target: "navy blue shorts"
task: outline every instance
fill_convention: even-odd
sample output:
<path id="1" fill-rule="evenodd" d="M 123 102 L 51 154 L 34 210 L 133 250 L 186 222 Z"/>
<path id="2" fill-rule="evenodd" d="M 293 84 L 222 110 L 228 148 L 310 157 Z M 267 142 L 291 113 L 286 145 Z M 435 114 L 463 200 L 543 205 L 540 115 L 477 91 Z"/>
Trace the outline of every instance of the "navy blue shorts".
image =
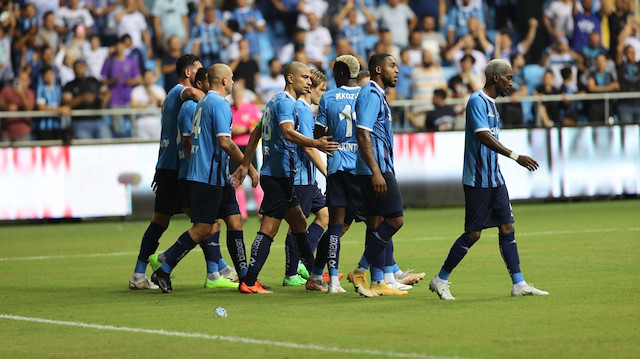
<path id="1" fill-rule="evenodd" d="M 179 208 L 183 209 L 190 208 L 191 208 L 191 197 L 190 182 L 185 179 L 179 179 L 179 186 L 180 190 L 179 201 Z"/>
<path id="2" fill-rule="evenodd" d="M 293 177 L 287 178 L 274 177 L 263 175 L 260 178 L 260 184 L 263 190 L 264 196 L 259 211 L 260 214 L 272 217 L 279 219 L 283 219 L 286 213 L 290 208 L 298 206 L 299 204 L 293 185 Z"/>
<path id="3" fill-rule="evenodd" d="M 155 181 L 157 185 L 154 207 L 155 212 L 171 216 L 176 213 L 180 213 L 180 187 L 178 177 L 178 170 L 156 169 L 155 177 Z"/>
<path id="4" fill-rule="evenodd" d="M 327 176 L 327 189 L 326 194 L 328 207 L 345 207 L 345 216 L 344 223 L 350 225 L 354 219 L 361 221 L 365 218 L 361 208 L 362 204 L 360 185 L 356 176 L 348 172 L 342 171 L 338 171 Z"/>
<path id="5" fill-rule="evenodd" d="M 505 185 L 493 188 L 481 188 L 464 185 L 465 203 L 465 232 L 477 231 L 505 224 L 513 223 L 514 221 L 508 193 Z"/>
<path id="6" fill-rule="evenodd" d="M 228 184 L 223 187 L 222 192 L 222 197 L 219 209 L 217 218 L 223 219 L 233 215 L 241 215 L 236 195 L 236 190 L 232 185 Z"/>
<path id="7" fill-rule="evenodd" d="M 294 189 L 299 202 L 301 208 L 306 218 L 308 218 L 311 213 L 316 213 L 326 206 L 326 200 L 320 189 L 315 185 L 294 185 Z"/>
<path id="8" fill-rule="evenodd" d="M 374 216 L 381 216 L 385 218 L 395 218 L 403 216 L 403 206 L 401 194 L 395 176 L 392 172 L 387 172 L 382 175 L 385 180 L 387 187 L 387 192 L 385 196 L 380 197 L 376 197 L 374 193 L 371 175 L 357 175 L 361 187 L 362 203 L 362 207 L 364 214 L 367 218 Z"/>
<path id="9" fill-rule="evenodd" d="M 212 185 L 199 182 L 190 181 L 191 193 L 191 219 L 192 223 L 207 223 L 212 224 L 216 221 L 222 200 L 223 186 Z"/>

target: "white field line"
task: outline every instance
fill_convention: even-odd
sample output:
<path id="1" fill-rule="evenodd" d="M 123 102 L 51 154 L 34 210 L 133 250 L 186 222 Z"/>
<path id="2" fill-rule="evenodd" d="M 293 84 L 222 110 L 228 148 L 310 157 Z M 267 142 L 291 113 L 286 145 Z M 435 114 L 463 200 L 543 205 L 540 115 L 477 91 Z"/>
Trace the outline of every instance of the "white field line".
<path id="1" fill-rule="evenodd" d="M 0 262 L 11 261 L 21 261 L 44 260 L 101 257 L 110 256 L 134 256 L 139 252 L 112 252 L 110 253 L 95 253 L 87 254 L 65 255 L 43 256 L 19 257 L 0 257 Z M 532 232 L 516 232 L 517 237 L 522 236 L 539 236 L 554 235 L 575 234 L 598 233 L 631 232 L 640 231 L 640 227 L 633 227 L 629 228 L 617 228 L 595 229 L 573 230 L 550 231 Z M 399 237 L 392 239 L 396 242 L 429 241 L 436 240 L 448 240 L 455 241 L 456 235 L 450 236 L 436 236 L 428 237 L 406 238 Z M 363 241 L 342 241 L 341 245 L 360 244 Z M 271 248 L 283 248 L 285 244 L 274 244 Z M 200 247 L 196 247 L 194 250 L 198 251 Z"/>
<path id="2" fill-rule="evenodd" d="M 149 329 L 107 325 L 70 321 L 64 321 L 4 314 L 0 314 L 0 319 L 64 326 L 84 328 L 107 331 L 129 332 L 147 334 L 161 335 L 171 337 L 190 338 L 258 345 L 296 349 L 329 352 L 344 354 L 357 354 L 387 357 L 404 358 L 446 359 L 455 357 L 436 356 L 417 353 L 410 353 L 390 351 L 384 351 L 364 349 L 352 349 L 310 344 L 305 344 L 257 339 L 246 337 L 224 336 L 201 333 L 170 331 L 159 329 Z"/>

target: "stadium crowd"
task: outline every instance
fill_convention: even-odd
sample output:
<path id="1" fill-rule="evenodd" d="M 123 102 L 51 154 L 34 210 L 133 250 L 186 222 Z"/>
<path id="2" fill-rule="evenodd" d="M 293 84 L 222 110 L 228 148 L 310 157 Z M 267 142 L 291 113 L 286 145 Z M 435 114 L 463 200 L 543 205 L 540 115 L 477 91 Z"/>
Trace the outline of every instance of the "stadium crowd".
<path id="1" fill-rule="evenodd" d="M 49 118 L 2 117 L 2 141 L 72 138 L 80 139 L 122 137 L 159 138 L 160 120 L 145 114 L 134 120 L 126 116 L 70 116 L 71 110 L 83 109 L 160 107 L 167 91 L 178 82 L 174 63 L 184 52 L 197 54 L 205 67 L 221 61 L 229 65 L 244 88 L 244 103 L 264 104 L 284 86 L 282 66 L 296 59 L 331 76 L 332 59 L 345 54 L 356 56 L 364 69 L 371 53 L 388 52 L 399 61 L 400 79 L 397 87 L 387 91 L 387 99 L 419 99 L 420 105 L 404 109 L 395 126 L 429 131 L 459 129 L 464 125 L 464 105 L 445 105 L 446 98 L 466 98 L 484 85 L 483 70 L 490 59 L 501 58 L 512 63 L 514 74 L 511 102 L 500 105 L 505 127 L 534 126 L 531 104 L 519 103 L 518 97 L 529 94 L 562 94 L 640 91 L 640 38 L 633 0 L 318 0 L 3 0 L 0 11 L 0 111 L 55 111 L 61 115 Z M 539 109 L 543 127 L 604 123 L 604 101 L 545 102 Z M 614 123 L 640 123 L 640 99 L 610 100 Z"/>

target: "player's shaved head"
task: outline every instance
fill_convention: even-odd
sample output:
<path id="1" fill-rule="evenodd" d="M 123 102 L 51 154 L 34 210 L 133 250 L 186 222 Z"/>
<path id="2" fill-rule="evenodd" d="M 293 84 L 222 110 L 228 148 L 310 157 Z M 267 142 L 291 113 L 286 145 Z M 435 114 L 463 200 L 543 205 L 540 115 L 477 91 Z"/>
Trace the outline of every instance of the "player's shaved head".
<path id="1" fill-rule="evenodd" d="M 225 64 L 219 63 L 213 65 L 209 67 L 208 72 L 208 76 L 210 85 L 212 86 L 223 83 L 221 79 L 226 78 L 230 80 L 232 76 L 232 71 L 230 67 Z"/>
<path id="2" fill-rule="evenodd" d="M 294 75 L 295 76 L 302 72 L 304 68 L 308 68 L 306 67 L 308 66 L 301 62 L 296 61 L 292 61 L 285 67 L 284 71 L 284 75 L 285 79 L 290 75 Z"/>
<path id="3" fill-rule="evenodd" d="M 490 61 L 487 65 L 485 69 L 485 78 L 488 80 L 493 79 L 495 75 L 501 75 L 508 71 L 511 71 L 511 67 L 509 63 L 505 60 L 501 59 L 495 59 Z"/>
<path id="4" fill-rule="evenodd" d="M 349 55 L 343 55 L 336 58 L 336 62 L 334 68 L 337 66 L 341 67 L 342 63 L 346 67 L 349 77 L 353 79 L 357 77 L 358 73 L 360 70 L 360 66 L 359 62 L 355 56 Z"/>

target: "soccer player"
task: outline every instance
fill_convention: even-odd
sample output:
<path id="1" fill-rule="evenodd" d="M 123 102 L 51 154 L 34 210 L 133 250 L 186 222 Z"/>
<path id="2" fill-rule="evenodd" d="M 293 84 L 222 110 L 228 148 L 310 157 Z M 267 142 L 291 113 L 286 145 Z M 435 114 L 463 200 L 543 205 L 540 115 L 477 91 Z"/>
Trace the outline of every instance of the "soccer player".
<path id="1" fill-rule="evenodd" d="M 230 106 L 224 97 L 230 93 L 233 85 L 233 72 L 226 64 L 215 64 L 208 69 L 209 90 L 205 96 L 196 106 L 191 129 L 192 139 L 191 154 L 187 178 L 190 182 L 191 200 L 191 218 L 193 226 L 181 235 L 175 243 L 164 253 L 165 259 L 160 268 L 153 273 L 151 280 L 160 287 L 163 293 L 172 293 L 170 274 L 181 259 L 199 243 L 210 236 L 216 219 L 220 217 L 239 216 L 239 221 L 242 222 L 234 189 L 231 183 L 228 171 L 229 158 L 240 164 L 243 160 L 243 154 L 231 139 L 232 114 Z"/>
<path id="2" fill-rule="evenodd" d="M 191 54 L 185 54 L 176 61 L 176 69 L 179 80 L 178 84 L 171 89 L 162 105 L 161 116 L 162 127 L 159 152 L 154 179 L 152 186 L 156 195 L 153 217 L 150 224 L 142 237 L 140 250 L 134 272 L 129 282 L 129 289 L 158 289 L 145 275 L 149 257 L 155 252 L 159 244 L 159 239 L 168 227 L 171 218 L 179 205 L 179 183 L 178 178 L 179 162 L 178 145 L 181 137 L 178 132 L 177 117 L 183 103 L 188 100 L 198 101 L 205 95 L 202 91 L 193 87 L 197 70 L 202 67 L 198 57 Z"/>
<path id="3" fill-rule="evenodd" d="M 329 216 L 325 197 L 316 182 L 316 168 L 326 177 L 327 173 L 327 168 L 316 148 L 297 146 L 296 153 L 297 153 L 298 169 L 294 178 L 294 190 L 303 213 L 307 219 L 313 211 L 315 219 L 307 229 L 307 236 L 312 252 L 316 250 L 319 240 L 328 224 Z M 309 104 L 318 105 L 322 96 L 326 90 L 327 78 L 321 71 L 310 69 L 311 88 L 310 93 L 303 94 L 296 100 L 295 107 L 298 118 L 298 132 L 309 138 L 313 138 L 313 130 L 315 119 Z M 309 273 L 304 266 L 298 266 L 299 257 L 294 247 L 294 237 L 289 233 L 285 242 L 286 264 L 286 271 L 283 285 L 304 285 L 311 291 L 327 291 L 328 287 L 321 277 L 319 281 L 307 281 Z"/>
<path id="4" fill-rule="evenodd" d="M 257 131 L 261 131 L 263 150 L 263 165 L 260 172 L 260 182 L 265 194 L 259 210 L 263 217 L 259 231 L 252 245 L 251 254 L 247 276 L 240 282 L 239 291 L 243 293 L 252 294 L 256 293 L 265 294 L 273 292 L 265 290 L 260 282 L 255 281 L 268 256 L 273 239 L 276 235 L 282 219 L 286 220 L 290 226 L 296 248 L 306 267 L 310 270 L 314 260 L 306 232 L 306 221 L 293 188 L 293 181 L 296 171 L 296 146 L 315 147 L 326 153 L 336 150 L 339 143 L 329 141 L 329 137 L 325 136 L 319 139 L 309 139 L 295 130 L 297 119 L 295 108 L 295 101 L 301 95 L 310 91 L 311 82 L 309 69 L 305 64 L 294 61 L 287 65 L 284 72 L 286 84 L 283 92 L 277 94 L 267 103 L 260 130 L 254 130 L 248 143 L 243 164 L 244 171 L 234 173 L 235 181 L 241 183 L 256 148 L 259 135 Z"/>
<path id="5" fill-rule="evenodd" d="M 340 144 L 338 151 L 333 152 L 333 156 L 328 158 L 327 195 L 327 203 L 329 207 L 329 225 L 327 230 L 321 238 L 310 278 L 311 281 L 322 281 L 324 266 L 328 264 L 329 274 L 329 293 L 336 293 L 345 292 L 339 281 L 338 274 L 340 243 L 340 238 L 353 221 L 355 214 L 361 203 L 359 184 L 355 176 L 355 171 L 358 147 L 354 129 L 355 125 L 355 103 L 360 89 L 357 85 L 356 80 L 360 67 L 358 60 L 352 55 L 343 55 L 336 58 L 333 70 L 337 88 L 326 93 L 321 99 L 314 132 L 316 137 L 331 135 L 332 139 Z"/>
<path id="6" fill-rule="evenodd" d="M 430 290 L 437 293 L 441 300 L 455 300 L 450 292 L 448 279 L 453 269 L 457 266 L 481 235 L 481 231 L 486 228 L 499 227 L 499 248 L 513 283 L 511 296 L 536 295 L 547 295 L 548 292 L 537 289 L 525 281 L 519 266 L 519 258 L 515 236 L 514 222 L 506 186 L 498 164 L 498 154 L 509 157 L 530 171 L 535 171 L 539 166 L 537 162 L 529 156 L 521 155 L 504 147 L 497 138 L 501 125 L 500 116 L 496 109 L 495 97 L 508 95 L 512 87 L 513 73 L 509 63 L 501 59 L 494 59 L 488 63 L 485 69 L 486 82 L 485 87 L 471 95 L 466 108 L 465 153 L 463 171 L 463 185 L 465 196 L 465 231 L 454 243 L 440 271 L 430 282 Z"/>
<path id="7" fill-rule="evenodd" d="M 366 297 L 381 295 L 404 295 L 409 293 L 386 286 L 381 270 L 379 278 L 371 278 L 377 282 L 369 286 L 367 272 L 376 259 L 385 261 L 385 249 L 392 237 L 403 225 L 403 209 L 401 196 L 394 172 L 392 116 L 390 108 L 385 96 L 385 90 L 389 87 L 394 87 L 398 79 L 398 69 L 396 61 L 391 55 L 384 53 L 375 53 L 369 60 L 369 66 L 371 81 L 362 87 L 355 104 L 356 122 L 356 134 L 359 150 L 356 165 L 356 175 L 360 183 L 363 207 L 367 221 L 367 234 L 365 250 L 356 268 L 350 271 L 348 276 L 354 285 L 356 292 Z"/>

